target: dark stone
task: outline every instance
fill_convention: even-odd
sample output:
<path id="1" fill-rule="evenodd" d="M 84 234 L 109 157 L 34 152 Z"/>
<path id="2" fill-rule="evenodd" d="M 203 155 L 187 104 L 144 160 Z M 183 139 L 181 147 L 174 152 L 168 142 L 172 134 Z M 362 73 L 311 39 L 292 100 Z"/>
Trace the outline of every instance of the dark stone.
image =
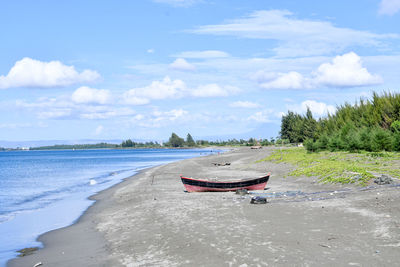
<path id="1" fill-rule="evenodd" d="M 387 175 L 384 174 L 374 180 L 375 183 L 379 185 L 390 184 L 394 183 L 393 182 L 393 179 Z"/>
<path id="2" fill-rule="evenodd" d="M 267 202 L 267 198 L 259 196 L 255 196 L 254 198 L 253 196 L 250 203 L 253 204 L 266 204 Z"/>

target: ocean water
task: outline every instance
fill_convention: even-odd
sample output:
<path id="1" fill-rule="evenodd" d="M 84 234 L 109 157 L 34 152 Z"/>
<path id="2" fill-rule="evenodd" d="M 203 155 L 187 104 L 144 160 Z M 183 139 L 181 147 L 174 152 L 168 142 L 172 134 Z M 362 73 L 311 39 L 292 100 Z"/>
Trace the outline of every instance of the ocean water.
<path id="1" fill-rule="evenodd" d="M 127 149 L 125 150 L 86 150 L 36 151 L 12 151 L 0 152 L 0 266 L 5 266 L 7 261 L 17 255 L 16 250 L 27 247 L 39 247 L 43 245 L 35 240 L 38 236 L 46 232 L 72 224 L 93 202 L 88 197 L 115 184 L 145 168 L 180 160 L 217 152 L 208 150 L 196 149 L 175 150 L 171 149 Z"/>

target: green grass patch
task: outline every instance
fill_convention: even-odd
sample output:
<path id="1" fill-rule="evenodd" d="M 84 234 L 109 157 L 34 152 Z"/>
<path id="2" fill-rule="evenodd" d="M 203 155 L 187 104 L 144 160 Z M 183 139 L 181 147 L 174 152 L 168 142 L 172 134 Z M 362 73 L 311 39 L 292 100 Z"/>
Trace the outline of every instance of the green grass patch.
<path id="1" fill-rule="evenodd" d="M 303 148 L 290 148 L 288 149 L 276 150 L 268 157 L 259 161 L 270 161 L 278 163 L 286 162 L 296 166 L 296 169 L 289 174 L 289 176 L 315 176 L 319 177 L 321 182 L 328 183 L 354 184 L 365 185 L 373 178 L 378 175 L 386 174 L 396 178 L 400 178 L 400 153 L 390 152 L 366 152 L 360 153 L 338 152 L 329 152 L 325 151 L 316 153 L 309 153 Z"/>

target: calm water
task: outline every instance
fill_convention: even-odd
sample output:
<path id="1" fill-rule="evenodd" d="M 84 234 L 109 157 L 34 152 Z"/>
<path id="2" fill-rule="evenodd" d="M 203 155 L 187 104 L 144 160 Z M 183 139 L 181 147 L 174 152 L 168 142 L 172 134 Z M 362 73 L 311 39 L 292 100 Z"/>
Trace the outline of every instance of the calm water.
<path id="1" fill-rule="evenodd" d="M 179 160 L 212 153 L 210 150 L 198 150 L 139 149 L 141 150 L 102 150 L 22 151 L 0 152 L 0 266 L 4 266 L 7 260 L 16 256 L 16 250 L 27 247 L 42 246 L 35 240 L 39 235 L 48 231 L 72 224 L 93 202 L 86 198 L 113 185 L 145 168 Z"/>

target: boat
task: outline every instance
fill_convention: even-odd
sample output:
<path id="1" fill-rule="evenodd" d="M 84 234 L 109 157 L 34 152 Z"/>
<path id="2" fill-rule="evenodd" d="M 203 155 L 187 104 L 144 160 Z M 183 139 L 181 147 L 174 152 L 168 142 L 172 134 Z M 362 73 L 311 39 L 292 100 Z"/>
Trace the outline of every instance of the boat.
<path id="1" fill-rule="evenodd" d="M 180 176 L 183 184 L 188 192 L 201 192 L 214 191 L 218 192 L 231 191 L 235 191 L 239 189 L 256 190 L 264 190 L 265 187 L 270 177 L 270 173 L 266 174 L 268 175 L 262 177 L 231 181 L 215 181 L 199 179 L 189 178 Z"/>

